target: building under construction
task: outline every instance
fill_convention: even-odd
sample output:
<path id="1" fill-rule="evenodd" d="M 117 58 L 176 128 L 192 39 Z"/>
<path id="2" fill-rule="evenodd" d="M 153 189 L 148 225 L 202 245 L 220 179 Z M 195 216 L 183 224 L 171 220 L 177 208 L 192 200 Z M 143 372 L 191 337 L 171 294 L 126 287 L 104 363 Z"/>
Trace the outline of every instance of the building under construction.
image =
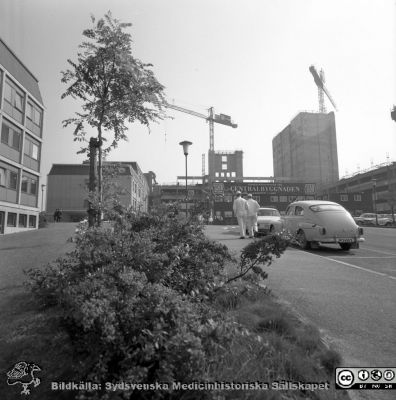
<path id="1" fill-rule="evenodd" d="M 208 156 L 209 162 L 209 175 L 211 182 L 234 181 L 243 181 L 243 153 L 240 149 L 236 151 L 215 151 L 212 157 Z"/>
<path id="2" fill-rule="evenodd" d="M 277 135 L 273 138 L 273 156 L 274 178 L 279 181 L 295 181 L 316 183 L 318 190 L 324 185 L 333 184 L 339 180 L 337 146 L 335 120 L 334 113 L 301 112 Z"/>

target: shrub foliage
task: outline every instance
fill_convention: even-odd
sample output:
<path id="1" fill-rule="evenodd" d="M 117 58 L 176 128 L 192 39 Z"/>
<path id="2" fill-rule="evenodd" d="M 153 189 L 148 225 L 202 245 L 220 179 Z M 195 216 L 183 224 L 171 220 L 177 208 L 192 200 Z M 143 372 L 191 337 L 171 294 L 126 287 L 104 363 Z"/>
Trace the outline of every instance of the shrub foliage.
<path id="1" fill-rule="evenodd" d="M 225 246 L 207 239 L 202 226 L 198 221 L 183 222 L 178 219 L 177 208 L 171 206 L 148 215 L 137 215 L 120 207 L 114 215 L 114 223 L 112 229 L 79 227 L 75 235 L 76 250 L 43 269 L 29 270 L 31 288 L 45 307 L 58 307 L 61 313 L 62 321 L 73 341 L 76 352 L 76 367 L 80 378 L 97 382 L 174 382 L 209 381 L 216 378 L 207 374 L 211 367 L 227 355 L 229 344 L 250 333 L 224 314 L 218 306 L 226 296 L 235 298 L 259 281 L 266 278 L 264 267 L 285 250 L 288 240 L 278 236 L 253 242 L 244 249 L 240 262 L 240 273 L 230 278 L 223 273 L 226 263 L 235 262 Z M 118 398 L 181 398 L 181 391 L 123 391 L 118 392 Z M 82 393 L 80 397 L 110 398 L 109 392 Z M 199 398 L 215 398 L 213 393 L 200 392 Z M 236 285 L 243 277 L 245 285 Z"/>

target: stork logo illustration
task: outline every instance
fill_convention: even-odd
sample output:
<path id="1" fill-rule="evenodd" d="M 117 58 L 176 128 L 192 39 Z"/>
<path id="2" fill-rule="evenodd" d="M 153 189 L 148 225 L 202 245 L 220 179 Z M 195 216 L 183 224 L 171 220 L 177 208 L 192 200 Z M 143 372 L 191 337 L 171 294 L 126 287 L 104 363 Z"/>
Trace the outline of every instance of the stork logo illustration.
<path id="1" fill-rule="evenodd" d="M 27 363 L 22 361 L 15 364 L 11 370 L 7 372 L 7 385 L 15 385 L 19 384 L 22 385 L 22 390 L 20 394 L 29 395 L 30 391 L 29 386 L 32 385 L 36 387 L 40 384 L 41 380 L 35 376 L 35 372 L 41 371 L 40 367 L 33 363 Z"/>

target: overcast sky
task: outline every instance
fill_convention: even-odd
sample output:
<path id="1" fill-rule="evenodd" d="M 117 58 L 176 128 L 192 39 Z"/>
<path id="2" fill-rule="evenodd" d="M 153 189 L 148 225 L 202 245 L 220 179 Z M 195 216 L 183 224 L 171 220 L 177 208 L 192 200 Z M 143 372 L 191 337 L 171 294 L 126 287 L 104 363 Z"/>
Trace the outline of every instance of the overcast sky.
<path id="1" fill-rule="evenodd" d="M 133 56 L 154 65 L 153 70 L 159 81 L 165 86 L 168 99 L 183 107 L 206 114 L 209 107 L 213 106 L 216 112 L 230 115 L 238 125 L 237 129 L 215 124 L 215 150 L 244 150 L 244 176 L 273 176 L 272 139 L 301 111 L 318 110 L 317 88 L 308 69 L 311 64 L 324 69 L 328 88 L 339 109 L 336 113 L 337 138 L 340 176 L 367 168 L 371 165 L 396 160 L 396 123 L 390 119 L 390 109 L 396 102 L 396 0 L 125 0 L 0 0 L 0 36 L 20 58 L 38 79 L 46 110 L 42 170 L 44 181 L 53 163 L 80 163 L 85 157 L 75 154 L 80 147 L 73 142 L 72 129 L 63 129 L 61 122 L 79 110 L 77 103 L 71 99 L 60 100 L 65 87 L 60 81 L 60 71 L 67 69 L 67 58 L 76 59 L 78 46 L 83 40 L 82 31 L 91 26 L 90 14 L 100 19 L 109 9 L 115 18 L 132 23 Z M 172 110 L 169 115 L 175 118 L 151 126 L 151 133 L 139 124 L 130 125 L 128 142 L 124 142 L 110 155 L 109 160 L 137 161 L 144 172 L 151 170 L 155 172 L 159 183 L 176 181 L 176 175 L 184 175 L 184 156 L 178 143 L 182 140 L 192 140 L 189 159 L 189 175 L 202 175 L 202 153 L 207 154 L 209 143 L 209 128 L 205 120 Z M 330 112 L 333 108 L 327 100 L 327 108 Z"/>

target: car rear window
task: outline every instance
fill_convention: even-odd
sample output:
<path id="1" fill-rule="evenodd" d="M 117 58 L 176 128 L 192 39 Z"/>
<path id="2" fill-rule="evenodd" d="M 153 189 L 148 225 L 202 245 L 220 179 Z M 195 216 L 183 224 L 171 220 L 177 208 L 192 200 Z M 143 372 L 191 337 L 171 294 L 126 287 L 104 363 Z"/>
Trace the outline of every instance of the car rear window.
<path id="1" fill-rule="evenodd" d="M 272 210 L 266 209 L 268 210 L 264 210 L 260 209 L 262 210 L 258 210 L 258 216 L 280 216 L 279 212 L 276 210 Z"/>
<path id="2" fill-rule="evenodd" d="M 341 206 L 337 204 L 318 204 L 320 205 L 316 205 L 310 206 L 310 208 L 313 212 L 332 211 L 340 211 L 345 212 L 346 210 Z"/>

